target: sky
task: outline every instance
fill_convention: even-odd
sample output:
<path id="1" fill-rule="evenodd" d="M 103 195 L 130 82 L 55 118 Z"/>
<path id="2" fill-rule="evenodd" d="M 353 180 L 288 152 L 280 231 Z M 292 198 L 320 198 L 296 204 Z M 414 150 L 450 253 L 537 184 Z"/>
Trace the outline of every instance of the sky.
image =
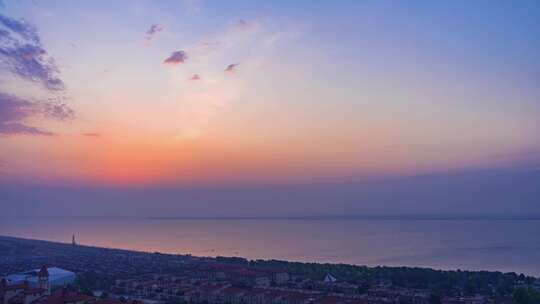
<path id="1" fill-rule="evenodd" d="M 540 214 L 540 84 L 540 3 L 536 1 L 218 1 L 187 0 L 161 1 L 3 1 L 0 7 L 0 207 L 9 215 L 164 215 L 283 215 L 376 213 L 481 213 Z"/>

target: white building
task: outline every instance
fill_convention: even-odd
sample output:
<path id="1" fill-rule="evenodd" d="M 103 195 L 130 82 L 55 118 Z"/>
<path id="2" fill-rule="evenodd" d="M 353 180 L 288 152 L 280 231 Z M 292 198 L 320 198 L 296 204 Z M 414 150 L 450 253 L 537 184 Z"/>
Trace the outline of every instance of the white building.
<path id="1" fill-rule="evenodd" d="M 323 283 L 331 284 L 337 282 L 337 279 L 335 277 L 328 273 L 325 277 L 323 281 L 325 282 Z"/>
<path id="2" fill-rule="evenodd" d="M 46 269 L 48 273 L 48 280 L 49 288 L 59 287 L 67 285 L 73 283 L 75 279 L 75 273 L 56 267 L 50 267 Z M 35 269 L 21 273 L 9 275 L 6 278 L 9 284 L 18 284 L 22 283 L 26 281 L 32 287 L 38 287 L 43 288 L 40 283 L 39 274 L 41 269 Z"/>

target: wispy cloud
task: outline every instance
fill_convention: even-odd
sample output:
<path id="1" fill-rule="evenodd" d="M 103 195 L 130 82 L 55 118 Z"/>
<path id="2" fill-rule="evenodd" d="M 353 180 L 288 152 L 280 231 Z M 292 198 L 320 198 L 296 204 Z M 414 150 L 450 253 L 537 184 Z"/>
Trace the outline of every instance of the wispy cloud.
<path id="1" fill-rule="evenodd" d="M 255 22 L 247 21 L 243 19 L 239 19 L 235 24 L 235 27 L 238 29 L 242 30 L 246 30 L 256 26 L 258 24 Z"/>
<path id="2" fill-rule="evenodd" d="M 145 38 L 147 41 L 151 41 L 152 40 L 162 31 L 163 31 L 163 27 L 157 24 L 152 24 L 150 28 L 146 31 L 146 34 Z"/>
<path id="3" fill-rule="evenodd" d="M 39 83 L 48 90 L 56 92 L 64 90 L 64 83 L 59 77 L 59 70 L 54 61 L 47 53 L 42 44 L 36 28 L 32 25 L 24 21 L 11 18 L 0 14 L 0 67 L 21 79 Z M 74 111 L 66 105 L 61 97 L 50 98 L 45 101 L 35 101 L 29 100 L 5 93 L 0 93 L 0 134 L 7 135 L 18 135 L 16 134 L 51 136 L 56 134 L 52 132 L 28 125 L 27 120 L 36 118 L 60 120 L 70 119 L 74 117 Z"/>
<path id="4" fill-rule="evenodd" d="M 174 115 L 178 130 L 177 139 L 193 140 L 204 136 L 211 127 L 212 121 L 224 113 L 224 109 L 236 101 L 250 84 L 251 76 L 259 73 L 261 65 L 274 63 L 274 52 L 286 38 L 290 39 L 295 38 L 286 32 L 279 31 L 270 23 L 255 19 L 247 21 L 243 19 L 234 19 L 221 27 L 218 31 L 202 37 L 191 45 L 183 45 L 184 49 L 189 56 L 189 69 L 171 69 L 169 74 L 171 78 L 169 89 L 166 93 L 167 99 L 182 100 L 181 106 L 174 102 L 174 107 L 171 112 L 178 111 L 179 115 Z M 187 86 L 182 90 L 178 90 L 178 82 L 185 82 L 198 85 Z M 193 80 L 194 72 L 200 73 L 201 80 Z M 240 71 L 243 77 L 231 77 Z"/>
<path id="5" fill-rule="evenodd" d="M 192 75 L 189 79 L 189 80 L 194 81 L 200 80 L 201 78 L 199 74 L 196 74 Z"/>
<path id="6" fill-rule="evenodd" d="M 22 135 L 33 135 L 52 136 L 56 135 L 56 134 L 52 132 L 39 129 L 35 127 L 28 126 L 20 123 L 8 123 L 10 124 L 5 124 L 1 125 L 0 123 L 0 134 L 11 135 L 17 134 Z"/>
<path id="7" fill-rule="evenodd" d="M 64 120 L 73 118 L 74 114 L 73 110 L 63 103 L 56 101 L 35 102 L 24 99 L 8 94 L 0 93 L 0 134 L 7 135 L 15 135 L 19 134 L 34 135 L 41 135 L 50 136 L 55 134 L 49 131 L 30 126 L 25 123 L 26 119 L 39 117 L 58 120 Z"/>
<path id="8" fill-rule="evenodd" d="M 242 19 L 239 19 L 237 22 L 237 26 L 241 27 L 245 27 L 249 26 L 248 22 Z"/>
<path id="9" fill-rule="evenodd" d="M 83 133 L 80 135 L 87 137 L 97 138 L 101 137 L 101 134 L 99 133 L 90 132 L 88 133 Z"/>
<path id="10" fill-rule="evenodd" d="M 180 64 L 184 63 L 187 59 L 188 58 L 186 52 L 180 50 L 172 53 L 169 57 L 164 60 L 164 63 L 169 64 L 175 65 L 176 64 Z"/>
<path id="11" fill-rule="evenodd" d="M 21 20 L 14 19 L 0 14 L 0 64 L 6 69 L 15 75 L 23 79 L 41 83 L 47 89 L 53 91 L 64 90 L 64 83 L 59 77 L 59 70 L 55 63 L 53 58 L 51 58 L 43 47 L 39 36 L 35 27 Z"/>
<path id="12" fill-rule="evenodd" d="M 237 71 L 237 67 L 239 66 L 239 63 L 234 63 L 236 64 L 229 64 L 224 71 L 227 72 L 233 72 Z"/>
<path id="13" fill-rule="evenodd" d="M 60 120 L 66 120 L 75 118 L 75 113 L 68 105 L 64 103 L 62 99 L 56 98 L 50 98 L 44 102 L 35 102 L 36 106 L 40 109 L 43 114 L 45 118 Z"/>

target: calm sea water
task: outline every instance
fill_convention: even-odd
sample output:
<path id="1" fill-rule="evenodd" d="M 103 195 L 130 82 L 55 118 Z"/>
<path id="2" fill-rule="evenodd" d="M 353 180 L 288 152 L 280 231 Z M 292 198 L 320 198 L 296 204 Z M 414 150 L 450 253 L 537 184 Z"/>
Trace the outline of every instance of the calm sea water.
<path id="1" fill-rule="evenodd" d="M 515 271 L 540 277 L 540 221 L 534 220 L 170 220 L 119 218 L 0 218 L 0 235 L 5 235 L 65 242 L 71 242 L 71 235 L 76 234 L 77 242 L 82 244 L 129 249 L 210 256 L 222 255 L 252 258 L 279 259 L 299 261 L 349 263 L 366 265 L 415 266 L 449 269 Z"/>

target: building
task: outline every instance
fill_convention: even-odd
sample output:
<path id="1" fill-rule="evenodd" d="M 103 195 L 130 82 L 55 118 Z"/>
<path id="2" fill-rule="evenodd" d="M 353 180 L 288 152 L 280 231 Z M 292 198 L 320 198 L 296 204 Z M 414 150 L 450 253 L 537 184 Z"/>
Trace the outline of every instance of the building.
<path id="1" fill-rule="evenodd" d="M 33 303 L 39 299 L 43 298 L 49 295 L 49 291 L 47 289 L 39 288 L 40 287 L 34 288 L 30 287 L 27 282 L 16 284 L 9 284 L 5 278 L 0 281 L 0 304 L 29 304 Z"/>
<path id="2" fill-rule="evenodd" d="M 48 296 L 43 297 L 31 303 L 24 303 L 27 304 L 88 304 L 96 302 L 96 298 L 91 296 L 85 295 L 75 291 L 71 291 L 66 288 L 60 288 Z"/>
<path id="3" fill-rule="evenodd" d="M 50 293 L 51 288 L 60 287 L 73 283 L 75 279 L 75 273 L 56 267 L 43 267 L 40 269 L 36 269 L 28 271 L 21 273 L 9 275 L 6 278 L 8 284 L 20 284 L 26 282 L 28 283 L 29 287 L 47 289 Z"/>
<path id="4" fill-rule="evenodd" d="M 275 284 L 280 285 L 288 283 L 290 280 L 290 275 L 286 272 L 275 272 L 273 273 L 272 274 L 272 280 Z"/>
<path id="5" fill-rule="evenodd" d="M 337 279 L 333 276 L 330 274 L 326 274 L 326 275 L 323 281 L 325 283 L 331 284 L 337 282 Z"/>
<path id="6" fill-rule="evenodd" d="M 28 282 L 25 282 L 17 284 L 9 284 L 7 280 L 4 278 L 0 280 L 0 304 L 143 304 L 141 301 L 129 300 L 125 302 L 113 298 L 99 299 L 93 296 L 86 295 L 74 290 L 71 290 L 66 287 L 56 289 L 56 290 L 50 293 L 45 289 L 39 287 L 35 288 L 29 287 Z M 46 272 L 46 268 L 43 267 L 40 271 L 40 284 L 45 284 L 49 281 L 45 278 Z"/>
<path id="7" fill-rule="evenodd" d="M 39 289 L 46 290 L 48 294 L 50 294 L 51 288 L 51 286 L 49 282 L 49 273 L 46 267 L 44 265 L 39 271 L 37 274 L 38 286 Z"/>
<path id="8" fill-rule="evenodd" d="M 487 298 L 483 296 L 477 295 L 478 296 L 468 297 L 458 297 L 454 298 L 450 297 L 444 298 L 441 301 L 442 304 L 487 304 L 488 302 Z"/>

